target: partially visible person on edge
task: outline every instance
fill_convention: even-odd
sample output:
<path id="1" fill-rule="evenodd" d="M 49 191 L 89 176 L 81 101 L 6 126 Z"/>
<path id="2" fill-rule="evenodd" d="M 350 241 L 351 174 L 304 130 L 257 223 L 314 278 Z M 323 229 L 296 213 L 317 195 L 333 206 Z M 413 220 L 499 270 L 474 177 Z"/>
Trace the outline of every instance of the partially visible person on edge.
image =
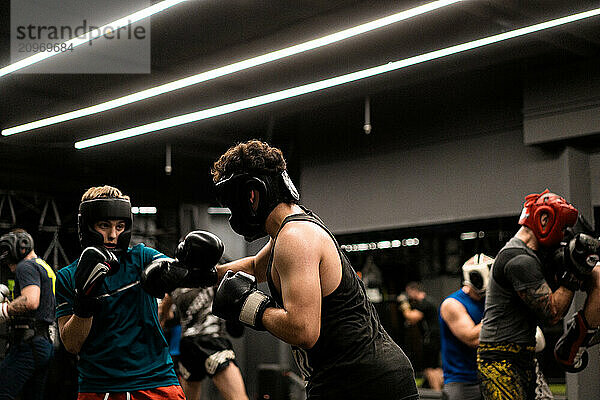
<path id="1" fill-rule="evenodd" d="M 427 295 L 421 283 L 417 282 L 409 282 L 406 286 L 406 295 L 402 294 L 398 296 L 399 307 L 404 317 L 409 324 L 413 325 L 417 325 L 422 336 L 422 346 L 424 377 L 431 389 L 441 391 L 443 386 L 443 374 L 440 364 L 440 331 L 437 308 Z"/>
<path id="2" fill-rule="evenodd" d="M 477 353 L 478 374 L 484 399 L 534 400 L 535 396 L 536 382 L 535 355 L 535 338 L 536 326 L 542 323 L 553 325 L 562 320 L 570 305 L 575 291 L 581 289 L 590 284 L 597 285 L 597 280 L 593 271 L 596 261 L 590 264 L 590 260 L 597 259 L 597 241 L 586 235 L 578 234 L 568 239 L 564 233 L 577 222 L 578 211 L 562 197 L 546 190 L 541 193 L 526 196 L 519 222 L 521 226 L 517 232 L 499 252 L 492 267 L 486 298 L 484 314 Z M 568 243 L 562 244 L 566 238 Z"/>
<path id="3" fill-rule="evenodd" d="M 0 323 L 8 324 L 9 338 L 8 352 L 0 365 L 0 399 L 13 399 L 20 395 L 24 399 L 43 399 L 44 388 L 53 351 L 53 346 L 50 336 L 49 327 L 54 321 L 55 297 L 54 293 L 56 276 L 53 269 L 35 253 L 33 238 L 24 229 L 16 229 L 0 237 L 0 263 L 7 265 L 15 275 L 15 283 L 12 302 L 9 290 L 4 284 L 0 296 Z"/>
<path id="4" fill-rule="evenodd" d="M 481 400 L 482 396 L 477 375 L 476 348 L 479 343 L 479 337 L 484 308 L 485 293 L 488 285 L 490 268 L 494 259 L 482 253 L 474 256 L 465 262 L 462 268 L 463 283 L 461 288 L 444 299 L 440 307 L 439 317 L 441 338 L 442 367 L 444 375 L 444 394 L 448 400 Z"/>

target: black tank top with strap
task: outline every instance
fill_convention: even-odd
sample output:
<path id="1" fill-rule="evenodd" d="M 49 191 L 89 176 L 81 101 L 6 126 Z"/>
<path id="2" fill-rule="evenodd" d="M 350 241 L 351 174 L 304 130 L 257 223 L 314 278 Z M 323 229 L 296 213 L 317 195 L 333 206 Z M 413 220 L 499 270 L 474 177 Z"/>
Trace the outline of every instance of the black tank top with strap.
<path id="1" fill-rule="evenodd" d="M 342 277 L 338 287 L 330 294 L 322 298 L 320 337 L 311 349 L 303 349 L 292 345 L 292 353 L 298 367 L 308 382 L 307 391 L 310 399 L 404 399 L 417 398 L 417 391 L 414 381 L 414 374 L 410 362 L 401 349 L 389 336 L 381 324 L 373 304 L 368 299 L 364 285 L 355 272 L 333 235 L 318 217 L 304 207 L 305 214 L 294 214 L 285 218 L 274 240 L 267 268 L 267 280 L 271 294 L 281 308 L 283 304 L 282 297 L 273 284 L 272 273 L 273 254 L 276 247 L 277 236 L 285 224 L 296 221 L 304 221 L 316 224 L 328 233 L 336 247 L 341 261 Z"/>

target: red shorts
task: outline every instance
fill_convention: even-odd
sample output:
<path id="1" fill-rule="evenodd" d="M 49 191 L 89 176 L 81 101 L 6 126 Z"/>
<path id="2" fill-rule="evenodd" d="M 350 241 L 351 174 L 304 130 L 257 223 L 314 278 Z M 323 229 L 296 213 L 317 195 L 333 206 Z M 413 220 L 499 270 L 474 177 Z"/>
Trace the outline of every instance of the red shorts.
<path id="1" fill-rule="evenodd" d="M 185 400 L 185 396 L 180 385 L 174 385 L 172 386 L 167 386 L 150 389 L 127 392 L 101 393 L 79 393 L 77 399 L 80 400 L 164 400 Z"/>

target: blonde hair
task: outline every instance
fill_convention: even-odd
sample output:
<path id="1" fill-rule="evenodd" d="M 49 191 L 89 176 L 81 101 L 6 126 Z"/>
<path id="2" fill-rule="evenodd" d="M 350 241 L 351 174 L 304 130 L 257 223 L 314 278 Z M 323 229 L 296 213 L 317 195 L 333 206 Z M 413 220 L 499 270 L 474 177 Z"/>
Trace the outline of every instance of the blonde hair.
<path id="1" fill-rule="evenodd" d="M 105 186 L 92 187 L 86 190 L 81 199 L 81 202 L 101 198 L 118 198 L 128 200 L 130 200 L 129 196 L 125 195 L 118 189 L 112 186 L 104 185 Z"/>

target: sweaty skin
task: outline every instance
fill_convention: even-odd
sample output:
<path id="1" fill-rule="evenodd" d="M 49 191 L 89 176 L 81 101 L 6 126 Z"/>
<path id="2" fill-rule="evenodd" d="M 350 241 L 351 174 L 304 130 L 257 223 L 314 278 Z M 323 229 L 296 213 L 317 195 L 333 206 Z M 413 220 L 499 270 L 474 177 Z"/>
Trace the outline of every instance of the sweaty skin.
<path id="1" fill-rule="evenodd" d="M 342 274 L 340 259 L 333 241 L 325 231 L 313 223 L 302 221 L 294 221 L 284 226 L 278 236 L 273 260 L 272 277 L 275 286 L 282 296 L 284 308 L 267 308 L 263 316 L 263 324 L 271 333 L 287 343 L 304 348 L 312 348 L 319 338 L 321 322 L 321 306 L 322 298 L 333 292 L 340 283 Z M 227 270 L 243 271 L 255 276 L 260 283 L 266 280 L 266 270 L 273 243 L 272 239 L 255 256 L 243 258 L 217 267 L 220 280 Z M 285 216 L 304 212 L 297 205 L 281 203 L 271 213 L 267 219 L 266 230 L 273 239 Z"/>

